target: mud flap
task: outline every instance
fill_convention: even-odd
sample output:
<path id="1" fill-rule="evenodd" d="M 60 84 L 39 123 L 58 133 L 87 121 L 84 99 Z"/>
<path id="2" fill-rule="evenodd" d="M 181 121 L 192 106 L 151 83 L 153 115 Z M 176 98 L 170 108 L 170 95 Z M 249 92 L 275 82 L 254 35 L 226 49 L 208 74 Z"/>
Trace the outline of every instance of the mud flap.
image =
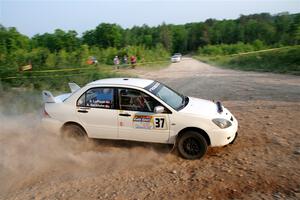
<path id="1" fill-rule="evenodd" d="M 230 144 L 234 144 L 235 141 L 238 135 L 238 131 L 237 133 L 236 131 L 234 139 L 232 139 L 234 140 L 229 143 Z"/>

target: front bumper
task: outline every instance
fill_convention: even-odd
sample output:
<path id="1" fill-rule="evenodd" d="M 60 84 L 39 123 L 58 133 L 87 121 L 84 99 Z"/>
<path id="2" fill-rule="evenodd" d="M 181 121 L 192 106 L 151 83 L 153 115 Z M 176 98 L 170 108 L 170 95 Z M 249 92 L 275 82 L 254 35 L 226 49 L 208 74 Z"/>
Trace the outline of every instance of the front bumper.
<path id="1" fill-rule="evenodd" d="M 227 144 L 233 143 L 237 136 L 238 126 L 237 120 L 235 118 L 234 121 L 231 126 L 225 129 L 215 129 L 209 134 L 211 142 L 211 146 L 213 147 L 222 146 L 229 145 Z"/>

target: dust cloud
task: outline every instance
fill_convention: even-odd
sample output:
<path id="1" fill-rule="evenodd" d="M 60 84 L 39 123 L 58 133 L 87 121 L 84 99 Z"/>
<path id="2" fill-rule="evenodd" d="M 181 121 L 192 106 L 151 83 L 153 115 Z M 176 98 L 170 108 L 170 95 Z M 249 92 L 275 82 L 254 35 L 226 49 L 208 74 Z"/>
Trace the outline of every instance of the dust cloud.
<path id="1" fill-rule="evenodd" d="M 27 188 L 31 185 L 43 180 L 50 182 L 59 179 L 61 180 L 65 178 L 72 179 L 76 179 L 76 177 L 84 177 L 115 172 L 139 166 L 150 166 L 159 163 L 164 162 L 163 155 L 160 151 L 156 151 L 153 147 L 146 144 L 138 144 L 127 142 L 92 140 L 88 142 L 79 142 L 72 139 L 64 140 L 56 134 L 48 132 L 41 125 L 41 117 L 38 109 L 32 110 L 26 113 L 18 104 L 18 110 L 12 101 L 8 101 L 10 98 L 6 96 L 4 100 L 2 96 L 0 111 L 0 175 L 0 198 L 17 190 L 21 190 Z M 11 112 L 5 112 L 3 101 L 11 108 Z M 30 97 L 31 98 L 40 98 L 40 96 Z M 22 105 L 31 104 L 27 102 Z"/>

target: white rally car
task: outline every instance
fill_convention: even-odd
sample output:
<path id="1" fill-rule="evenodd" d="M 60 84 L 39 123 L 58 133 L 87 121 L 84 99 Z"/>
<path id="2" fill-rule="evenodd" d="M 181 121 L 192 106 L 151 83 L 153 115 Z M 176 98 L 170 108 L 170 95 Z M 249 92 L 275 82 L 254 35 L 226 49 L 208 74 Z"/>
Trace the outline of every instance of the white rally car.
<path id="1" fill-rule="evenodd" d="M 238 123 L 236 119 L 227 109 L 222 106 L 220 102 L 215 103 L 210 101 L 182 95 L 163 84 L 152 80 L 132 78 L 113 78 L 109 79 L 104 79 L 92 82 L 81 88 L 74 83 L 69 83 L 72 92 L 55 97 L 48 91 L 43 91 L 44 108 L 43 115 L 43 123 L 53 128 L 57 133 L 70 134 L 73 136 L 86 136 L 90 138 L 129 140 L 158 143 L 175 144 L 181 156 L 188 159 L 195 159 L 204 156 L 209 145 L 213 147 L 226 145 L 233 142 L 237 135 Z"/>

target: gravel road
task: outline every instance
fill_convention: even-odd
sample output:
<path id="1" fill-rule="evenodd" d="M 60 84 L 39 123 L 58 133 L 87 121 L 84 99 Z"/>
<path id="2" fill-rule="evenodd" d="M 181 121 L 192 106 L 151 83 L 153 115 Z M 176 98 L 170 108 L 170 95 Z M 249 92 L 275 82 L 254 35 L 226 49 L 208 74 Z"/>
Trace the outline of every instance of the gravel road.
<path id="1" fill-rule="evenodd" d="M 268 73 L 247 72 L 224 69 L 217 68 L 190 58 L 184 58 L 182 62 L 170 64 L 170 67 L 164 69 L 157 72 L 138 71 L 141 77 L 159 80 L 171 86 L 175 89 L 186 95 L 207 99 L 219 99 L 225 101 L 234 101 L 239 100 L 243 101 L 254 100 L 280 101 L 295 102 L 300 102 L 300 80 L 299 76 L 283 75 Z"/>
<path id="2" fill-rule="evenodd" d="M 300 80 L 299 76 L 282 75 L 267 73 L 243 72 L 217 68 L 200 62 L 190 58 L 184 58 L 181 62 L 172 64 L 167 68 L 157 71 L 136 69 L 127 71 L 140 77 L 160 80 L 186 95 L 207 99 L 221 100 L 225 106 L 229 108 L 239 121 L 239 136 L 235 144 L 220 148 L 211 148 L 203 159 L 191 161 L 182 159 L 174 153 L 169 153 L 169 149 L 164 145 L 139 143 L 135 142 L 95 141 L 87 146 L 73 141 L 64 142 L 54 135 L 47 133 L 38 126 L 38 118 L 35 113 L 17 116 L 4 116 L 0 114 L 1 125 L 0 136 L 0 199 L 179 199 L 300 199 Z"/>

